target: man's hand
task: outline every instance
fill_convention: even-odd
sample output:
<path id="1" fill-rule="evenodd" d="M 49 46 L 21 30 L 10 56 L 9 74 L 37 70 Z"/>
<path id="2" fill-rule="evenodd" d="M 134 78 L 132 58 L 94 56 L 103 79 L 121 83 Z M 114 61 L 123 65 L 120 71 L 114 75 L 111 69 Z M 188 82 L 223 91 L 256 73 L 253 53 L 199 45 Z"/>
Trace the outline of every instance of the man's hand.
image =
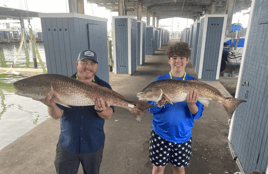
<path id="1" fill-rule="evenodd" d="M 95 102 L 95 107 L 93 108 L 97 111 L 102 111 L 110 107 L 110 103 L 109 100 L 105 101 L 101 98 L 97 98 Z"/>
<path id="2" fill-rule="evenodd" d="M 95 101 L 95 106 L 94 108 L 97 112 L 100 117 L 107 120 L 111 118 L 113 111 L 114 110 L 110 107 L 110 103 L 109 100 L 105 101 L 101 98 L 97 98 Z"/>
<path id="3" fill-rule="evenodd" d="M 56 96 L 53 95 L 50 99 L 50 95 L 48 95 L 45 99 L 41 99 L 41 100 L 34 98 L 32 99 L 35 100 L 40 101 L 44 104 L 47 105 L 48 109 L 48 111 L 49 115 L 55 119 L 59 119 L 62 115 L 63 114 L 63 110 L 62 110 L 58 107 L 57 106 L 55 102 L 55 100 Z"/>

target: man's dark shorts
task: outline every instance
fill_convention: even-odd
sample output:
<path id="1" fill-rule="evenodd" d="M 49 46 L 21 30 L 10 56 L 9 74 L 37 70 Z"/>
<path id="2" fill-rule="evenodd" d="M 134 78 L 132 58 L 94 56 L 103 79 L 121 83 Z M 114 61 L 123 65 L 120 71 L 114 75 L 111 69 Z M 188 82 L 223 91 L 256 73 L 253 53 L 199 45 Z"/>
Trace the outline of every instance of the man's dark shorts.
<path id="1" fill-rule="evenodd" d="M 149 157 L 152 164 L 156 166 L 164 166 L 168 164 L 169 162 L 173 165 L 177 167 L 183 167 L 188 165 L 190 160 L 191 154 L 191 146 L 192 138 L 190 138 L 187 142 L 183 143 L 175 143 L 165 140 L 159 136 L 152 130 L 151 134 L 149 152 Z"/>

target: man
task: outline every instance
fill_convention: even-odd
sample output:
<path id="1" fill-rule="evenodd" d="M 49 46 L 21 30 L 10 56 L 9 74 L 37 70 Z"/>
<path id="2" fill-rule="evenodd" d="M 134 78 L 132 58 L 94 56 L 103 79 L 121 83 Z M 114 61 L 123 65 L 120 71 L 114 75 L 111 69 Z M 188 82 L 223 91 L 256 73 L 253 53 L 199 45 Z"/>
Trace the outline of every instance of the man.
<path id="1" fill-rule="evenodd" d="M 195 119 L 199 119 L 202 115 L 204 109 L 204 105 L 198 101 L 197 102 L 199 95 L 197 91 L 192 91 L 186 96 L 186 101 L 174 103 L 173 104 L 167 103 L 162 107 L 158 107 L 158 103 L 150 101 L 149 103 L 155 105 L 156 107 L 150 108 L 149 112 L 153 114 L 153 122 L 152 120 L 153 127 L 151 134 L 149 152 L 149 156 L 150 160 L 153 165 L 152 174 L 163 174 L 165 167 L 169 162 L 172 164 L 173 174 L 185 174 L 185 170 L 184 167 L 188 165 L 190 160 L 191 154 L 192 130 L 193 124 Z M 187 64 L 189 61 L 190 51 L 188 43 L 182 42 L 178 42 L 168 48 L 167 53 L 168 58 L 168 62 L 171 68 L 170 72 L 159 77 L 155 81 L 166 79 L 191 80 L 195 80 L 195 78 L 186 73 L 185 69 Z"/>
<path id="2" fill-rule="evenodd" d="M 56 149 L 55 166 L 58 174 L 77 174 L 80 162 L 82 163 L 84 174 L 98 174 L 102 157 L 105 137 L 103 128 L 104 124 L 104 120 L 110 119 L 112 115 L 114 107 L 110 105 L 110 101 L 105 101 L 101 98 L 96 99 L 95 106 L 90 106 L 78 107 L 72 106 L 68 108 L 55 103 L 55 95 L 50 100 L 50 96 L 47 96 L 46 98 L 40 101 L 48 106 L 48 113 L 55 119 L 61 119 L 61 131 Z M 72 77 L 85 83 L 94 83 L 111 89 L 110 85 L 97 77 L 96 74 L 98 67 L 98 61 L 96 53 L 91 50 L 82 50 L 79 55 L 76 63 L 77 71 Z"/>

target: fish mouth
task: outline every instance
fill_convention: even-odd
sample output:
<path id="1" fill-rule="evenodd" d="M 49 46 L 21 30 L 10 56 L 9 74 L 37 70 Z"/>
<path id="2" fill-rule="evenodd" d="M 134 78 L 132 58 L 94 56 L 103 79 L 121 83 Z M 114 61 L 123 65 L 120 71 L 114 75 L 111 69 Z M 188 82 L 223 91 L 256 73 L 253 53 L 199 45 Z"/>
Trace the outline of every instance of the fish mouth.
<path id="1" fill-rule="evenodd" d="M 17 81 L 13 83 L 13 87 L 17 90 L 17 82 L 19 81 Z"/>
<path id="2" fill-rule="evenodd" d="M 14 94 L 21 96 L 25 96 L 23 92 L 19 91 L 16 91 Z"/>

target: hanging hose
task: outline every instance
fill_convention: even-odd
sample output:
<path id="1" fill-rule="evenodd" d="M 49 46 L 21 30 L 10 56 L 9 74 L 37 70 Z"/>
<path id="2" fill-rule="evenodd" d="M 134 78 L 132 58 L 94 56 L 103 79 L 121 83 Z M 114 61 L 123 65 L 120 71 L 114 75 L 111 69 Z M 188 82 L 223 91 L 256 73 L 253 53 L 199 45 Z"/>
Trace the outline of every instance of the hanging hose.
<path id="1" fill-rule="evenodd" d="M 23 31 L 20 45 L 18 52 L 14 61 L 11 66 L 12 69 L 15 64 L 19 54 L 20 54 L 20 50 L 21 51 L 24 39 L 24 28 Z"/>
<path id="2" fill-rule="evenodd" d="M 29 28 L 31 40 L 33 42 L 35 49 L 36 55 L 37 53 L 38 60 L 42 68 L 44 73 L 47 73 L 47 71 L 42 61 L 37 47 L 36 42 L 33 36 L 32 32 L 32 28 L 31 24 L 29 24 Z"/>

